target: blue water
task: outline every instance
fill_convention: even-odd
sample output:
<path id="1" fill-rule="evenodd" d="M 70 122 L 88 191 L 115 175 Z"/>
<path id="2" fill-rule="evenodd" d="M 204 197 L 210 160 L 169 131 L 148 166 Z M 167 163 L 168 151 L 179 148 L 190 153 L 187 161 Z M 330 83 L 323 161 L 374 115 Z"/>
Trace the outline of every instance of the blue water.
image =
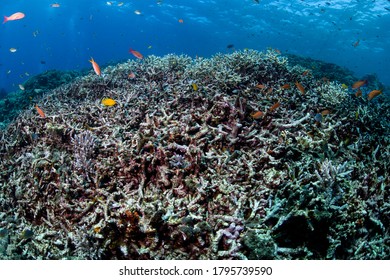
<path id="1" fill-rule="evenodd" d="M 9 16 L 16 12 L 22 12 L 27 16 L 20 20 L 6 22 L 0 26 L 0 87 L 9 91 L 18 90 L 18 85 L 24 82 L 31 76 L 50 69 L 73 70 L 92 68 L 88 60 L 92 57 L 101 65 L 125 59 L 135 59 L 128 51 L 130 47 L 145 55 L 164 55 L 170 53 L 209 57 L 218 52 L 224 53 L 247 48 L 263 50 L 269 47 L 279 49 L 282 53 L 290 53 L 335 63 L 350 69 L 358 76 L 375 73 L 384 84 L 390 85 L 390 0 L 337 0 L 321 1 L 299 0 L 295 1 L 285 0 L 274 1 L 268 0 L 261 0 L 257 3 L 252 0 L 136 0 L 132 1 L 66 0 L 58 1 L 61 7 L 53 8 L 50 4 L 57 2 L 49 0 L 3 0 L 0 4 L 0 14 Z M 16 52 L 10 52 L 10 48 L 17 48 Z M 227 48 L 232 43 L 235 48 Z M 141 14 L 134 13 L 137 9 Z"/>

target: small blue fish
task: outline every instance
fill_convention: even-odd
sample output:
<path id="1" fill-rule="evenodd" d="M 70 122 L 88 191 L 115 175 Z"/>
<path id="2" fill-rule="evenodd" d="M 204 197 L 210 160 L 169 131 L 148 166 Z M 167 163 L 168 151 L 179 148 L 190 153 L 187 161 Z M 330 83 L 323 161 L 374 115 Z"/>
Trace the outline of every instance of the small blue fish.
<path id="1" fill-rule="evenodd" d="M 2 228 L 1 230 L 0 228 L 0 238 L 3 238 L 7 236 L 8 234 L 8 230 L 6 228 Z"/>
<path id="2" fill-rule="evenodd" d="M 20 236 L 23 239 L 29 239 L 33 237 L 34 236 L 34 232 L 33 231 L 29 229 L 25 229 L 25 231 L 24 229 Z"/>
<path id="3" fill-rule="evenodd" d="M 315 121 L 320 122 L 318 123 L 322 122 L 323 119 L 322 114 L 318 113 L 314 116 Z"/>

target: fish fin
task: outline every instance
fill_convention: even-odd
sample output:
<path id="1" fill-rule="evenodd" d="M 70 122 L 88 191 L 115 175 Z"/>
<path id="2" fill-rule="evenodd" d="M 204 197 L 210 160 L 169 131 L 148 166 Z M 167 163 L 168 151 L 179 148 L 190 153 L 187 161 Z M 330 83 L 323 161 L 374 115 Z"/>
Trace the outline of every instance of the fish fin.
<path id="1" fill-rule="evenodd" d="M 3 24 L 8 21 L 8 17 L 6 16 L 4 16 L 4 19 Z"/>

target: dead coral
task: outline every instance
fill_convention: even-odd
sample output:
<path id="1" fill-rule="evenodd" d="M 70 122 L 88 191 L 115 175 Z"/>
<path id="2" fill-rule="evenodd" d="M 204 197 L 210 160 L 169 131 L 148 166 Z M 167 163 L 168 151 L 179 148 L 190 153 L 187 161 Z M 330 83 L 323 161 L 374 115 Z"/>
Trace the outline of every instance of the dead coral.
<path id="1" fill-rule="evenodd" d="M 22 113 L 0 136 L 0 204 L 1 230 L 6 230 L 7 241 L 1 243 L 1 258 L 52 259 L 72 258 L 85 259 L 163 259 L 336 258 L 386 258 L 390 252 L 377 241 L 388 242 L 389 213 L 389 141 L 388 118 L 384 117 L 389 104 L 383 95 L 371 103 L 360 101 L 336 84 L 317 80 L 310 75 L 303 76 L 298 67 L 290 68 L 286 59 L 270 49 L 266 54 L 253 51 L 236 52 L 229 55 L 219 54 L 210 59 L 171 55 L 163 57 L 150 56 L 141 62 L 131 61 L 104 69 L 105 78 L 88 75 L 51 91 L 38 101 L 48 117 L 41 119 L 32 108 Z M 99 103 L 103 97 L 114 98 L 118 104 L 105 108 Z M 27 240 L 21 240 L 19 233 L 30 228 L 34 235 Z M 297 80 L 305 86 L 305 95 L 293 86 Z M 319 122 L 315 115 L 325 110 L 330 111 Z M 261 118 L 253 119 L 252 112 L 263 111 Z M 136 73 L 134 79 L 128 76 L 130 72 Z M 263 244 L 265 252 L 259 252 Z"/>

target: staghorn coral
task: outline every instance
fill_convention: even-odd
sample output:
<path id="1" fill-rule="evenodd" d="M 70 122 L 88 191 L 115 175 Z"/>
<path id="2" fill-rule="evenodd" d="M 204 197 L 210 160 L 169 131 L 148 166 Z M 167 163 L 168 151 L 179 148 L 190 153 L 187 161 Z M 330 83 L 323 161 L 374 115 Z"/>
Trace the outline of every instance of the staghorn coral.
<path id="1" fill-rule="evenodd" d="M 25 111 L 1 133 L 0 158 L 0 228 L 6 232 L 7 240 L 1 242 L 1 259 L 241 259 L 250 258 L 299 259 L 385 259 L 389 254 L 389 143 L 388 97 L 383 94 L 371 103 L 346 91 L 336 82 L 325 82 L 308 75 L 302 76 L 301 68 L 289 66 L 287 59 L 270 50 L 265 53 L 246 51 L 225 55 L 219 54 L 210 59 L 171 55 L 163 57 L 149 56 L 141 62 L 130 61 L 103 69 L 105 78 L 90 74 L 46 93 L 39 102 L 47 117 L 42 120 L 32 108 Z M 116 106 L 104 107 L 99 102 L 104 96 L 117 100 Z M 313 116 L 325 109 L 332 111 L 319 124 Z M 27 228 L 34 233 L 27 241 L 19 235 Z M 293 86 L 298 79 L 305 88 L 305 95 Z M 260 119 L 253 119 L 250 113 L 261 110 L 264 114 Z M 135 73 L 135 79 L 127 78 L 130 71 Z M 292 85 L 288 90 L 280 87 L 287 83 Z M 270 109 L 276 102 L 281 102 L 278 108 Z M 197 83 L 198 90 L 193 90 L 192 83 Z"/>

